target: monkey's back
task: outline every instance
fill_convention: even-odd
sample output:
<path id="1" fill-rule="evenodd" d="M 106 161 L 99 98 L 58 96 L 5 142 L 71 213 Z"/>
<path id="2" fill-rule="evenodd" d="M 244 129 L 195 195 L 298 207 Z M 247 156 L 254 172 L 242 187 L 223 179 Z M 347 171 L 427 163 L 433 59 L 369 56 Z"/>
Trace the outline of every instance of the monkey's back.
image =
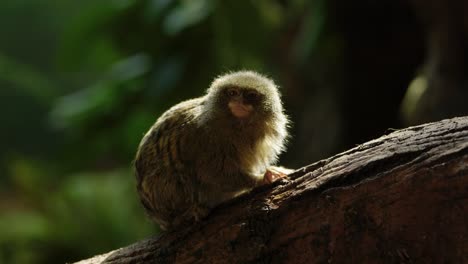
<path id="1" fill-rule="evenodd" d="M 135 160 L 135 170 L 137 181 L 137 187 L 140 199 L 149 216 L 164 228 L 174 224 L 177 218 L 192 206 L 194 200 L 193 181 L 195 176 L 190 155 L 190 142 L 198 136 L 196 120 L 200 113 L 200 108 L 203 103 L 203 98 L 197 98 L 177 104 L 162 115 L 142 139 Z"/>

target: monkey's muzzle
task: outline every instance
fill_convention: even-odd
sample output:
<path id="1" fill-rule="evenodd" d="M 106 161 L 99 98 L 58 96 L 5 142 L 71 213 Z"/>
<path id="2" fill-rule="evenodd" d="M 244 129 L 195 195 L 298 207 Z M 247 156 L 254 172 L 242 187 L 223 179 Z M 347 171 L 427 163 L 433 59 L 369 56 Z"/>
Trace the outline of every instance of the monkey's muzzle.
<path id="1" fill-rule="evenodd" d="M 228 103 L 229 108 L 234 116 L 238 118 L 245 118 L 249 116 L 253 110 L 253 106 L 249 104 L 245 104 L 240 100 L 233 100 Z"/>

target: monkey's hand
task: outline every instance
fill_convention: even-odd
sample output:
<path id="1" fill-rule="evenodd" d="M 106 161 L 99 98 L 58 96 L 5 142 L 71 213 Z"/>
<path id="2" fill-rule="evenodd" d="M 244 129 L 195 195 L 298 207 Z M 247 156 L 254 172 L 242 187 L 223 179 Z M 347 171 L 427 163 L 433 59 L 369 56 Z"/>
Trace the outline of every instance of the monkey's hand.
<path id="1" fill-rule="evenodd" d="M 288 169 L 283 167 L 279 167 L 273 166 L 267 169 L 264 175 L 263 181 L 265 184 L 269 184 L 274 182 L 280 179 L 286 180 L 287 182 L 287 175 L 293 172 L 295 170 Z"/>

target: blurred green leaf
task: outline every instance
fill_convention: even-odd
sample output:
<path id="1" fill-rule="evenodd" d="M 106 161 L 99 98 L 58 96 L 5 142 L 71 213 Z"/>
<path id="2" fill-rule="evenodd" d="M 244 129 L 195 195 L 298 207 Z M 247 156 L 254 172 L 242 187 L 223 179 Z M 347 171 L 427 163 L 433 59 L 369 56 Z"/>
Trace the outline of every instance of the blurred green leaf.
<path id="1" fill-rule="evenodd" d="M 61 243 L 80 243 L 75 246 L 92 253 L 97 248 L 103 251 L 116 247 L 122 246 L 128 241 L 140 239 L 151 231 L 152 225 L 146 218 L 140 207 L 136 194 L 134 178 L 129 170 L 117 170 L 106 173 L 89 173 L 77 174 L 65 182 L 61 191 L 50 197 L 48 204 L 55 223 L 54 237 Z M 69 241 L 70 235 L 76 239 Z M 90 238 L 93 242 L 89 243 Z"/>
<path id="2" fill-rule="evenodd" d="M 80 9 L 68 22 L 64 27 L 64 31 L 60 36 L 61 45 L 58 54 L 59 61 L 61 65 L 74 70 L 86 67 L 97 67 L 94 69 L 89 69 L 86 71 L 95 70 L 102 70 L 102 66 L 107 66 L 118 58 L 117 50 L 113 47 L 114 43 L 109 40 L 103 32 L 106 25 L 116 16 L 130 7 L 133 1 L 121 0 L 106 0 L 97 2 L 89 0 L 90 1 L 82 1 L 71 4 L 70 8 L 75 8 Z"/>
<path id="3" fill-rule="evenodd" d="M 151 64 L 146 56 L 142 55 L 135 55 L 117 63 L 112 67 L 106 78 L 96 83 L 92 86 L 78 91 L 72 94 L 64 96 L 59 99 L 51 113 L 51 117 L 54 124 L 58 127 L 78 126 L 82 125 L 88 121 L 110 113 L 117 108 L 127 95 L 136 89 L 140 89 L 142 86 L 128 85 L 131 80 L 140 77 L 148 72 Z"/>
<path id="4" fill-rule="evenodd" d="M 295 61 L 301 64 L 306 62 L 310 57 L 313 51 L 317 49 L 318 41 L 323 31 L 326 19 L 326 0 L 315 0 L 317 1 L 309 2 L 311 6 L 308 10 L 309 14 L 306 16 L 300 32 L 298 37 L 295 41 L 294 50 Z"/>
<path id="5" fill-rule="evenodd" d="M 271 27 L 277 27 L 281 26 L 281 22 L 283 22 L 284 16 L 283 11 L 279 3 L 275 1 L 263 0 L 259 0 L 261 1 L 254 1 L 254 4 L 258 5 L 257 6 L 258 12 L 265 22 Z"/>
<path id="6" fill-rule="evenodd" d="M 211 0 L 184 0 L 180 1 L 178 6 L 177 6 L 168 13 L 163 24 L 164 31 L 169 35 L 176 35 L 180 32 L 186 28 L 194 25 L 198 23 L 205 18 L 211 13 L 213 5 Z"/>
<path id="7" fill-rule="evenodd" d="M 2 80 L 13 83 L 17 87 L 23 90 L 29 94 L 39 99 L 44 103 L 49 103 L 55 95 L 54 86 L 50 80 L 43 74 L 36 70 L 26 65 L 13 60 L 5 55 L 0 53 L 0 80 Z"/>
<path id="8" fill-rule="evenodd" d="M 37 240 L 45 237 L 47 234 L 49 226 L 48 225 L 49 223 L 45 217 L 41 214 L 31 211 L 11 211 L 7 213 L 3 211 L 0 215 L 0 229 L 2 234 L 0 237 L 0 244 L 2 244 L 11 241 L 22 241 Z"/>
<path id="9" fill-rule="evenodd" d="M 147 3 L 143 16 L 148 23 L 154 22 L 155 21 L 159 19 L 164 13 L 170 5 L 170 4 L 174 2 L 173 0 L 148 0 Z"/>
<path id="10" fill-rule="evenodd" d="M 22 158 L 11 158 L 8 162 L 10 175 L 13 177 L 11 179 L 18 191 L 20 191 L 24 198 L 31 201 L 35 201 L 40 202 L 39 198 L 47 193 L 45 189 L 45 184 L 50 178 L 46 176 L 44 172 L 43 163 Z"/>
<path id="11" fill-rule="evenodd" d="M 147 55 L 143 54 L 136 54 L 114 64 L 110 72 L 110 76 L 108 76 L 109 80 L 116 81 L 126 81 L 135 78 L 140 77 L 145 74 L 149 71 L 152 65 L 150 59 Z"/>
<path id="12" fill-rule="evenodd" d="M 181 80 L 185 64 L 182 58 L 178 57 L 170 57 L 166 59 L 161 61 L 160 61 L 151 74 L 149 78 L 149 82 L 148 93 L 151 97 L 159 98 L 168 92 L 176 87 L 177 83 Z"/>

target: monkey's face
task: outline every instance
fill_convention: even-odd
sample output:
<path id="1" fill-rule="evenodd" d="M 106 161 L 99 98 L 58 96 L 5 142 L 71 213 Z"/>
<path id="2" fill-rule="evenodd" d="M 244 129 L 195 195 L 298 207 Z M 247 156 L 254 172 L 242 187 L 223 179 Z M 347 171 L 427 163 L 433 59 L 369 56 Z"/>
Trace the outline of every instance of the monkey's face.
<path id="1" fill-rule="evenodd" d="M 234 118 L 242 120 L 250 120 L 258 116 L 263 114 L 262 108 L 262 104 L 264 99 L 264 95 L 253 89 L 243 88 L 233 86 L 223 89 L 223 98 L 224 96 L 223 104 L 225 108 Z"/>
<path id="2" fill-rule="evenodd" d="M 228 108 L 231 114 L 235 117 L 241 119 L 246 119 L 252 116 L 257 111 L 260 104 L 262 100 L 262 95 L 256 91 L 251 89 L 244 89 L 236 87 L 229 87 L 224 90 Z"/>
<path id="3" fill-rule="evenodd" d="M 276 86 L 271 80 L 253 72 L 247 71 L 241 71 L 216 78 L 208 89 L 206 99 L 204 104 L 205 120 L 214 120 L 228 122 L 233 122 L 244 127 L 247 126 L 253 128 L 256 126 L 260 126 L 277 119 L 282 115 L 282 106 L 279 94 Z"/>

